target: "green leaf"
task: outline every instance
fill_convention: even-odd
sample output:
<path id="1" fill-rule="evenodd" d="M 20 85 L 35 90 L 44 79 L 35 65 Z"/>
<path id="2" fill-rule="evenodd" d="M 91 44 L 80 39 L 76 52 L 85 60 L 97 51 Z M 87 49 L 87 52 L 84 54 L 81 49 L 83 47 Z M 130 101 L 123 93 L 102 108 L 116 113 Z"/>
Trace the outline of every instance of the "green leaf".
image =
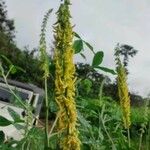
<path id="1" fill-rule="evenodd" d="M 15 74 L 17 71 L 14 65 L 11 64 L 9 67 L 10 70 L 11 68 L 10 72 L 11 74 Z"/>
<path id="2" fill-rule="evenodd" d="M 26 71 L 20 67 L 19 66 L 15 66 L 16 70 L 26 73 Z"/>
<path id="3" fill-rule="evenodd" d="M 94 56 L 92 64 L 92 67 L 96 67 L 100 65 L 101 64 L 103 60 L 104 54 L 102 51 L 98 51 L 100 52 L 97 52 Z"/>
<path id="4" fill-rule="evenodd" d="M 20 124 L 13 124 L 13 125 L 17 130 L 21 130 L 25 128 L 26 127 Z"/>
<path id="5" fill-rule="evenodd" d="M 0 55 L 0 57 L 6 61 L 9 65 L 12 65 L 12 63 L 6 56 L 2 55 Z"/>
<path id="6" fill-rule="evenodd" d="M 8 126 L 12 124 L 12 121 L 11 121 L 7 119 L 2 116 L 0 116 L 0 126 L 4 126 L 2 127 Z"/>
<path id="7" fill-rule="evenodd" d="M 82 38 L 78 35 L 80 34 L 77 34 L 75 31 L 74 34 L 74 36 L 80 39 Z"/>
<path id="8" fill-rule="evenodd" d="M 75 54 L 80 53 L 83 49 L 83 41 L 81 40 L 75 40 L 73 46 L 74 52 Z"/>
<path id="9" fill-rule="evenodd" d="M 5 135 L 3 131 L 0 131 L 0 144 L 4 143 L 5 137 Z"/>
<path id="10" fill-rule="evenodd" d="M 89 128 L 91 127 L 90 123 L 87 121 L 79 111 L 77 111 L 78 115 L 78 119 L 79 121 L 84 127 Z"/>
<path id="11" fill-rule="evenodd" d="M 116 72 L 112 69 L 106 67 L 102 67 L 98 66 L 96 67 L 94 67 L 108 73 L 110 73 L 114 75 L 116 75 Z"/>
<path id="12" fill-rule="evenodd" d="M 18 71 L 24 72 L 25 74 L 25 70 L 24 70 L 20 67 L 19 66 L 15 66 L 11 64 L 9 67 L 10 70 L 11 68 L 10 73 L 13 74 L 14 74 Z"/>
<path id="13" fill-rule="evenodd" d="M 84 42 L 89 49 L 95 54 L 94 49 L 88 42 L 84 41 Z"/>
<path id="14" fill-rule="evenodd" d="M 8 109 L 7 109 L 11 117 L 13 118 L 14 122 L 18 122 L 22 121 L 19 114 L 12 109 L 13 108 L 8 107 Z"/>
<path id="15" fill-rule="evenodd" d="M 82 53 L 79 54 L 83 57 L 81 58 L 84 58 L 86 61 L 86 56 Z"/>

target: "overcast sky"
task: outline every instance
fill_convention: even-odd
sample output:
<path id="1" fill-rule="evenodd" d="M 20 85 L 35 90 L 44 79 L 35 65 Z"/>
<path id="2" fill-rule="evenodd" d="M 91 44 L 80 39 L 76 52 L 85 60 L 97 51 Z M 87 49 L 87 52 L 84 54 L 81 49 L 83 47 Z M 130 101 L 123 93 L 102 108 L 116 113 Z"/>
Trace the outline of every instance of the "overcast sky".
<path id="1" fill-rule="evenodd" d="M 145 96 L 150 92 L 150 42 L 150 0 L 98 0 L 72 0 L 71 12 L 75 26 L 74 30 L 81 35 L 81 37 L 90 43 L 94 46 L 95 50 L 103 50 L 105 54 L 103 65 L 109 67 L 114 68 L 113 50 L 117 43 L 122 43 L 132 45 L 135 49 L 139 50 L 138 54 L 130 61 L 129 65 L 129 69 L 130 73 L 128 81 L 129 85 L 131 91 L 141 94 Z M 29 44 L 30 48 L 37 47 L 39 40 L 40 28 L 43 16 L 48 9 L 53 8 L 55 13 L 57 11 L 60 0 L 5 0 L 7 5 L 8 12 L 8 16 L 14 19 L 17 33 L 16 34 L 16 39 L 17 43 L 20 48 L 24 47 L 24 46 Z M 48 39 L 50 46 L 53 40 L 52 27 L 52 24 L 56 21 L 54 12 L 49 22 Z M 91 52 L 86 51 L 87 58 L 88 58 L 86 62 L 91 62 Z M 79 57 L 75 57 L 76 61 L 82 59 Z"/>

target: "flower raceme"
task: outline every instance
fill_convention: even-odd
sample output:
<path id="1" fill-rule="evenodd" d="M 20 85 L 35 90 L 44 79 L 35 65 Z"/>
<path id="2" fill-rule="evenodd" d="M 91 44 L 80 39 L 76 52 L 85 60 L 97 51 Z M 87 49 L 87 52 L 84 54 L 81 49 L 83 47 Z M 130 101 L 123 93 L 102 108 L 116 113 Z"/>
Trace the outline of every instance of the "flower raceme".
<path id="1" fill-rule="evenodd" d="M 127 80 L 126 71 L 124 66 L 123 66 L 119 57 L 117 54 L 117 50 L 116 52 L 116 61 L 117 69 L 116 67 L 117 73 L 117 77 L 118 91 L 120 102 L 120 103 L 122 110 L 123 118 L 124 126 L 126 129 L 130 129 L 129 128 L 131 124 L 130 117 L 130 98 L 128 89 Z"/>
<path id="2" fill-rule="evenodd" d="M 76 82 L 75 73 L 75 66 L 73 62 L 73 58 L 74 52 L 72 44 L 73 37 L 73 33 L 72 26 L 70 22 L 70 13 L 69 8 L 70 2 L 69 4 L 68 0 L 63 3 L 62 3 L 57 13 L 57 22 L 54 28 L 55 32 L 55 48 L 54 52 L 55 70 L 55 99 L 58 105 L 59 109 L 58 126 L 57 130 L 59 131 L 63 131 L 61 139 L 61 146 L 63 150 L 80 150 L 80 141 L 78 138 L 78 132 L 76 128 L 77 122 L 77 116 L 76 105 L 74 100 L 75 94 L 75 80 Z"/>

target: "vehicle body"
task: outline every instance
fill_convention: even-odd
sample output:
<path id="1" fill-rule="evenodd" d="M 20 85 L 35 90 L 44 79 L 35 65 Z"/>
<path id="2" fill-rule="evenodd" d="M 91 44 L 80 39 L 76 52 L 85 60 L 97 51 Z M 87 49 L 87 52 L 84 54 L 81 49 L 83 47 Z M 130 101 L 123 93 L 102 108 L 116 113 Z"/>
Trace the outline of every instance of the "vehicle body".
<path id="1" fill-rule="evenodd" d="M 8 108 L 10 108 L 14 110 L 17 114 L 19 114 L 21 119 L 25 119 L 25 112 L 26 110 L 24 108 L 17 106 L 12 102 L 14 99 L 13 95 L 11 93 L 9 88 L 14 91 L 20 97 L 22 101 L 26 101 L 30 106 L 32 106 L 34 111 L 33 112 L 34 118 L 32 121 L 34 126 L 37 122 L 37 118 L 39 118 L 40 111 L 41 109 L 44 96 L 44 91 L 36 86 L 35 85 L 18 82 L 19 81 L 8 80 L 9 87 L 8 86 L 1 77 L 0 79 L 0 116 L 2 116 L 9 120 L 13 120 L 8 110 Z M 5 127 L 0 127 L 0 131 L 3 131 L 8 138 L 13 138 L 16 140 L 17 140 L 21 139 L 23 135 L 21 131 L 18 131 L 14 125 L 10 125 Z"/>

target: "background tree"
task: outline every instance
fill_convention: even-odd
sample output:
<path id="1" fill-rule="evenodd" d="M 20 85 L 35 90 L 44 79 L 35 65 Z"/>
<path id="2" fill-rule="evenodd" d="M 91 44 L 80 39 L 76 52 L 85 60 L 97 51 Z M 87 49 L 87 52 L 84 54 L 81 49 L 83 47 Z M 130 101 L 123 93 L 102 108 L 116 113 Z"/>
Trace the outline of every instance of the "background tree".
<path id="1" fill-rule="evenodd" d="M 137 54 L 138 50 L 134 49 L 134 47 L 126 44 L 120 44 L 118 43 L 116 47 L 117 50 L 118 48 L 117 52 L 119 55 L 123 57 L 123 64 L 126 70 L 127 75 L 129 73 L 127 67 L 128 67 L 129 57 L 133 57 Z"/>
<path id="2" fill-rule="evenodd" d="M 9 40 L 10 41 L 12 41 L 14 39 L 15 35 L 15 31 L 14 20 L 8 18 L 6 7 L 5 2 L 2 0 L 0 0 L 0 32 L 5 34 Z"/>
<path id="3" fill-rule="evenodd" d="M 9 78 L 20 81 L 24 82 L 28 82 L 33 83 L 37 85 L 43 85 L 41 84 L 42 78 L 42 74 L 39 67 L 40 62 L 37 56 L 35 56 L 35 51 L 36 53 L 37 49 L 30 49 L 27 46 L 23 49 L 22 50 L 18 48 L 14 40 L 15 36 L 15 31 L 14 20 L 8 18 L 8 13 L 6 9 L 7 8 L 5 2 L 2 0 L 0 0 L 0 56 L 4 55 L 6 57 L 16 66 L 18 66 L 24 70 L 24 72 L 18 70 L 17 73 L 13 74 L 10 75 Z M 7 69 L 9 66 L 5 60 L 0 57 L 1 60 L 5 66 L 4 67 L 7 71 Z"/>
<path id="4" fill-rule="evenodd" d="M 10 19 L 8 19 L 8 18 L 5 2 L 2 0 L 0 0 L 0 54 L 3 55 L 8 56 L 8 58 L 10 58 L 18 54 L 15 54 L 19 52 L 19 50 L 15 44 L 13 40 L 15 36 L 15 32 L 14 21 Z"/>
<path id="5" fill-rule="evenodd" d="M 76 72 L 79 82 L 77 83 L 77 87 L 79 96 L 91 98 L 98 98 L 99 96 L 99 92 L 101 84 L 104 79 L 106 79 L 104 87 L 104 91 L 103 92 L 104 96 L 109 96 L 116 100 L 118 99 L 116 90 L 117 92 L 117 87 L 116 83 L 111 83 L 111 79 L 109 77 L 102 74 L 97 71 L 88 64 L 79 63 L 77 64 L 76 65 Z"/>

